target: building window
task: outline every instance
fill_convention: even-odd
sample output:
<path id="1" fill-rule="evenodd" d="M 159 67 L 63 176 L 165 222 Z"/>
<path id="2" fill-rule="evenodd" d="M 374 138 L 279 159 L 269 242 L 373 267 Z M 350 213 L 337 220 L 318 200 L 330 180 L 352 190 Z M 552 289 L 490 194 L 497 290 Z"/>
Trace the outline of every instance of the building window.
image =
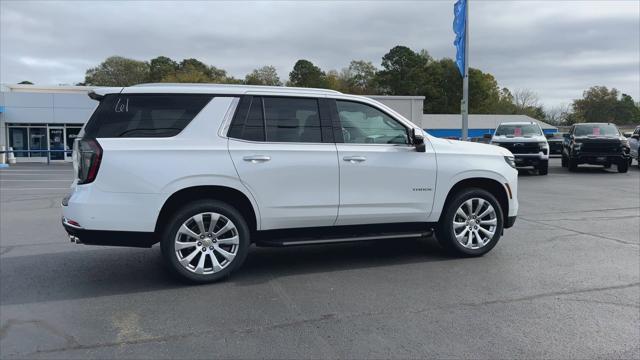
<path id="1" fill-rule="evenodd" d="M 28 157 L 28 153 L 19 150 L 28 150 L 28 128 L 24 127 L 9 128 L 9 146 L 13 148 L 16 157 Z"/>
<path id="2" fill-rule="evenodd" d="M 65 160 L 70 161 L 74 142 L 82 127 L 82 124 L 21 124 L 14 123 L 7 125 L 8 146 L 13 148 L 15 157 L 20 158 L 43 158 L 50 157 L 51 160 Z M 67 150 L 53 153 L 39 152 L 36 150 Z"/>
<path id="3" fill-rule="evenodd" d="M 47 150 L 47 142 L 46 127 L 30 127 L 29 130 L 29 150 Z M 35 152 L 30 153 L 30 157 L 47 157 L 46 153 Z"/>

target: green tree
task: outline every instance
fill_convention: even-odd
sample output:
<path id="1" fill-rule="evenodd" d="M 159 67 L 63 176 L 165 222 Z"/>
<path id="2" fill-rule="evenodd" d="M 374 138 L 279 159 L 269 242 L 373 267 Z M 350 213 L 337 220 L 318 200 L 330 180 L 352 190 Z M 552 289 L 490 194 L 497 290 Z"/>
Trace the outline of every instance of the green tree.
<path id="1" fill-rule="evenodd" d="M 324 83 L 322 87 L 338 91 L 345 92 L 349 92 L 349 87 L 347 82 L 345 78 L 342 73 L 340 73 L 336 70 L 329 70 L 326 74 L 324 78 Z"/>
<path id="2" fill-rule="evenodd" d="M 621 98 L 618 103 L 616 109 L 616 115 L 615 113 L 616 121 L 620 124 L 625 124 L 640 123 L 640 106 L 633 99 L 630 95 L 626 94 L 622 94 Z"/>
<path id="3" fill-rule="evenodd" d="M 419 95 L 424 92 L 425 87 L 428 83 L 425 78 L 426 70 L 430 57 L 426 56 L 426 52 L 422 53 L 417 53 L 405 46 L 396 46 L 383 56 L 382 61 L 382 65 L 383 69 L 377 73 L 377 80 L 383 93 L 391 95 Z"/>
<path id="4" fill-rule="evenodd" d="M 150 61 L 150 69 L 149 80 L 152 82 L 162 82 L 171 75 L 173 76 L 178 68 L 178 63 L 171 59 L 164 56 L 160 56 L 155 58 Z"/>
<path id="5" fill-rule="evenodd" d="M 251 73 L 246 75 L 244 83 L 251 85 L 259 85 L 278 86 L 282 86 L 282 83 L 279 78 L 275 66 L 264 66 L 253 70 Z"/>
<path id="6" fill-rule="evenodd" d="M 326 74 L 318 67 L 308 60 L 300 59 L 295 64 L 293 69 L 289 75 L 289 86 L 300 87 L 310 87 L 321 88 L 325 87 L 325 80 Z"/>
<path id="7" fill-rule="evenodd" d="M 147 62 L 139 61 L 118 56 L 113 56 L 108 58 L 97 67 L 88 69 L 85 75 L 85 84 L 93 86 L 129 86 L 146 82 L 149 77 L 149 65 Z"/>
<path id="8" fill-rule="evenodd" d="M 218 68 L 214 66 L 210 66 L 196 59 L 183 59 L 178 66 L 175 72 L 171 73 L 162 79 L 163 82 L 187 83 L 240 83 L 243 82 L 227 75 L 226 71 Z"/>
<path id="9" fill-rule="evenodd" d="M 33 85 L 34 83 L 30 81 L 24 80 L 26 81 L 22 81 L 17 84 L 28 85 Z"/>
<path id="10" fill-rule="evenodd" d="M 376 77 L 377 69 L 370 61 L 358 60 L 352 60 L 348 68 L 343 69 L 339 77 L 346 88 L 344 91 L 355 94 L 375 94 L 377 90 L 376 87 Z"/>
<path id="11" fill-rule="evenodd" d="M 640 122 L 640 110 L 629 95 L 624 94 L 620 97 L 619 91 L 613 87 L 610 91 L 606 86 L 594 86 L 585 91 L 582 98 L 574 100 L 572 106 L 574 114 L 572 119 L 577 122 L 613 122 L 621 124 L 637 123 Z"/>

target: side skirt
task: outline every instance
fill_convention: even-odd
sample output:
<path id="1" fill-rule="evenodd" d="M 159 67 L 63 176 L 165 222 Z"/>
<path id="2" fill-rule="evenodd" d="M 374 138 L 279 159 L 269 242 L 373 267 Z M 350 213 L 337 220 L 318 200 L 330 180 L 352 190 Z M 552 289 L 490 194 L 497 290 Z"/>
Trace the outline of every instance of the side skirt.
<path id="1" fill-rule="evenodd" d="M 431 235 L 435 224 L 427 223 L 394 223 L 392 224 L 379 224 L 348 226 L 303 228 L 295 229 L 279 230 L 259 231 L 254 234 L 254 240 L 257 246 L 284 247 L 292 246 L 311 245 L 377 240 L 405 238 L 417 238 Z"/>

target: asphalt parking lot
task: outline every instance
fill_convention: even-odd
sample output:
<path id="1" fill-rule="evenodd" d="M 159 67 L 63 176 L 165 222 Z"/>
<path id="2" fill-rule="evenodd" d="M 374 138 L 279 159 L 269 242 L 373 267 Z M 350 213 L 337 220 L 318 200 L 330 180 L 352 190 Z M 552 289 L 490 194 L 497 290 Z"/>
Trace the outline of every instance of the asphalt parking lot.
<path id="1" fill-rule="evenodd" d="M 147 249 L 95 247 L 70 244 L 60 224 L 59 204 L 71 180 L 71 166 L 21 164 L 0 171 L 0 357 L 5 358 L 456 358 L 640 358 L 640 170 L 634 165 L 626 175 L 594 166 L 571 174 L 553 159 L 548 177 L 521 173 L 519 186 L 520 212 L 518 220 L 492 252 L 479 259 L 450 258 L 431 240 L 404 240 L 281 249 L 253 247 L 243 268 L 225 283 L 188 287 L 171 279 L 164 270 L 158 247 Z"/>

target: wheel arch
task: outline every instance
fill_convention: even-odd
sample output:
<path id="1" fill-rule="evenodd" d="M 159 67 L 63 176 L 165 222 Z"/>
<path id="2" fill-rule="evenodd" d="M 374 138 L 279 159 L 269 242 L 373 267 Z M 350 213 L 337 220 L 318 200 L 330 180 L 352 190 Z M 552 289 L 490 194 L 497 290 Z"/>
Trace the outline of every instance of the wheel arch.
<path id="1" fill-rule="evenodd" d="M 248 196 L 238 189 L 226 186 L 200 185 L 202 186 L 193 186 L 180 189 L 169 196 L 165 201 L 156 220 L 155 231 L 156 235 L 161 232 L 169 217 L 182 206 L 191 201 L 206 199 L 218 200 L 225 202 L 234 207 L 243 215 L 249 226 L 251 233 L 257 230 L 259 223 L 258 211 L 250 200 Z"/>
<path id="2" fill-rule="evenodd" d="M 479 188 L 487 191 L 493 195 L 498 201 L 502 209 L 504 223 L 506 223 L 509 215 L 509 197 L 508 190 L 503 183 L 493 178 L 485 177 L 470 177 L 458 181 L 450 188 L 445 199 L 444 204 L 448 204 L 456 194 L 465 189 L 474 188 Z M 440 215 L 439 220 L 443 217 L 444 211 Z"/>

